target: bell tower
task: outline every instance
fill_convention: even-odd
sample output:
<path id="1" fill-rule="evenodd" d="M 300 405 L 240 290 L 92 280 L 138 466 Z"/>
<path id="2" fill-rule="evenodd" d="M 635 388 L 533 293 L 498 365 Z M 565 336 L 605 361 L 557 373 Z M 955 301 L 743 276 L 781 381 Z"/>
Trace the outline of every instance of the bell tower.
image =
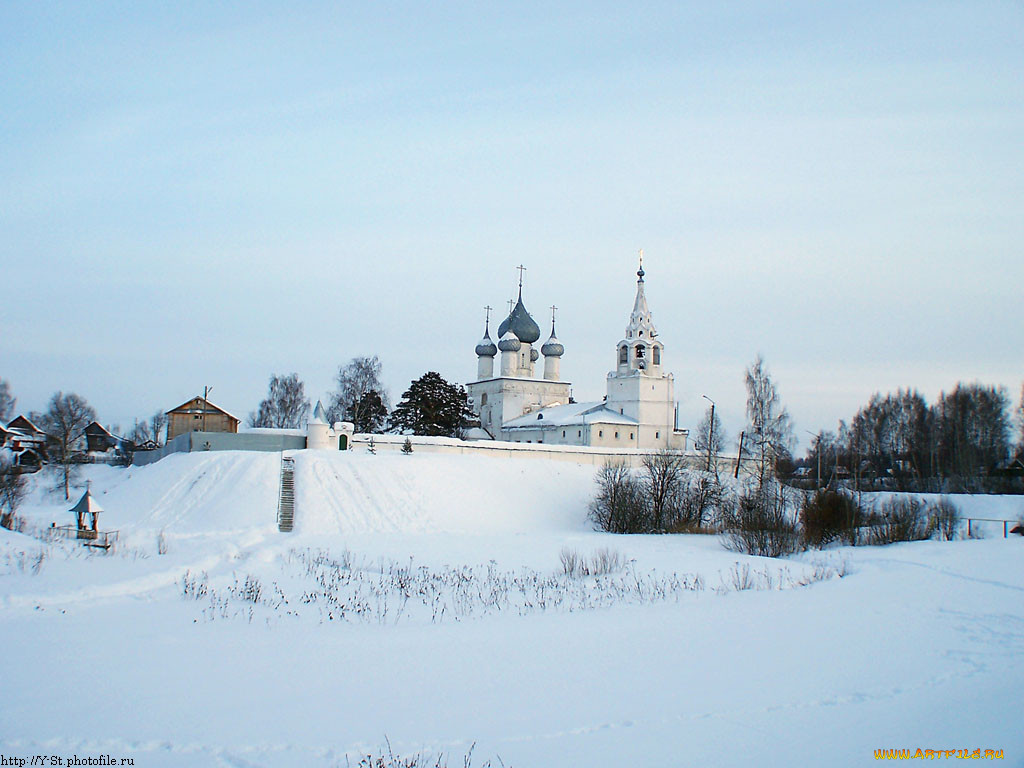
<path id="1" fill-rule="evenodd" d="M 658 337 L 645 294 L 645 272 L 643 268 L 643 250 L 639 254 L 638 280 L 634 305 L 623 337 L 616 346 L 616 368 L 608 374 L 606 404 L 608 408 L 639 421 L 639 444 L 660 447 L 668 447 L 674 421 L 674 380 L 672 375 L 663 373 L 664 346 Z"/>

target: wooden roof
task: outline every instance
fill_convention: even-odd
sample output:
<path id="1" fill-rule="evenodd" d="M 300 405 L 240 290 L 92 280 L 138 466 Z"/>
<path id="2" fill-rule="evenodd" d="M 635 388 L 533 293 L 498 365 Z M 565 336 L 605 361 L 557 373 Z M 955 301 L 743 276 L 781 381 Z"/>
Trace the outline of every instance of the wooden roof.
<path id="1" fill-rule="evenodd" d="M 84 433 L 94 435 L 99 434 L 113 438 L 116 437 L 100 424 L 93 420 L 90 424 L 85 427 Z"/>
<path id="2" fill-rule="evenodd" d="M 40 434 L 44 434 L 42 429 L 40 429 L 27 418 L 24 415 L 20 415 L 7 424 L 9 429 L 12 428 L 29 431 Z"/>
<path id="3" fill-rule="evenodd" d="M 204 399 L 200 396 L 196 396 L 177 407 L 166 412 L 167 415 L 174 414 L 187 414 L 200 413 L 204 412 Z M 224 415 L 236 422 L 241 422 L 238 418 L 206 399 L 205 404 L 205 413 L 217 412 Z"/>

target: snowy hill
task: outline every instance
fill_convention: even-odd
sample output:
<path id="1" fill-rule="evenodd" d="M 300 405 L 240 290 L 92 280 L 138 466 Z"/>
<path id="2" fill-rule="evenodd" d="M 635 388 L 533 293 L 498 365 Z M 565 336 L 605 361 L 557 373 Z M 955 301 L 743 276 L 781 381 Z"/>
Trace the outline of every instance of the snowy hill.
<path id="1" fill-rule="evenodd" d="M 1012 717 L 1024 679 L 1024 542 L 1018 539 L 920 543 L 811 552 L 778 561 L 727 552 L 716 536 L 612 536 L 591 531 L 586 519 L 595 468 L 559 461 L 463 456 L 296 452 L 296 531 L 280 534 L 275 526 L 280 455 L 247 453 L 176 454 L 144 468 L 89 467 L 92 491 L 104 508 L 99 527 L 121 530 L 121 546 L 109 556 L 0 529 L 0 682 L 0 754 L 134 757 L 136 765 L 353 765 L 388 739 L 397 754 L 445 752 L 454 767 L 476 741 L 474 766 L 496 758 L 515 766 L 873 765 L 875 748 L 1003 748 L 1007 765 L 1022 765 L 1024 744 Z M 71 521 L 64 499 L 46 493 L 39 475 L 23 512 L 38 530 Z M 587 559 L 602 549 L 619 562 L 601 576 L 566 578 L 559 557 L 568 547 Z M 977 517 L 1016 516 L 1024 501 L 1008 496 L 956 500 Z"/>

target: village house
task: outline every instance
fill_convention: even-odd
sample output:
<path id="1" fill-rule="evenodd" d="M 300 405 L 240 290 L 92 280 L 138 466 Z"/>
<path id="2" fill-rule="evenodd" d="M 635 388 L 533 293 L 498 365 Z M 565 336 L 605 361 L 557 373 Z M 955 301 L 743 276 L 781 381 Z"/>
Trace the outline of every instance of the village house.
<path id="1" fill-rule="evenodd" d="M 201 396 L 197 396 L 177 407 L 165 413 L 168 418 L 166 442 L 168 442 L 179 435 L 194 432 L 238 433 L 239 419 Z"/>

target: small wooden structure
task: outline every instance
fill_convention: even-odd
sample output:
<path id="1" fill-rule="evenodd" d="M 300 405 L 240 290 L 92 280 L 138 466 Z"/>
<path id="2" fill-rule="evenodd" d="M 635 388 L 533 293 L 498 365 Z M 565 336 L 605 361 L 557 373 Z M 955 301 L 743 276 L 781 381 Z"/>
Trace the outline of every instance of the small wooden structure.
<path id="1" fill-rule="evenodd" d="M 85 545 L 109 550 L 114 544 L 118 537 L 118 531 L 98 531 L 98 514 L 104 510 L 92 496 L 88 488 L 79 501 L 70 511 L 76 514 L 76 525 L 62 526 L 55 529 L 68 538 L 74 538 L 82 541 Z"/>

